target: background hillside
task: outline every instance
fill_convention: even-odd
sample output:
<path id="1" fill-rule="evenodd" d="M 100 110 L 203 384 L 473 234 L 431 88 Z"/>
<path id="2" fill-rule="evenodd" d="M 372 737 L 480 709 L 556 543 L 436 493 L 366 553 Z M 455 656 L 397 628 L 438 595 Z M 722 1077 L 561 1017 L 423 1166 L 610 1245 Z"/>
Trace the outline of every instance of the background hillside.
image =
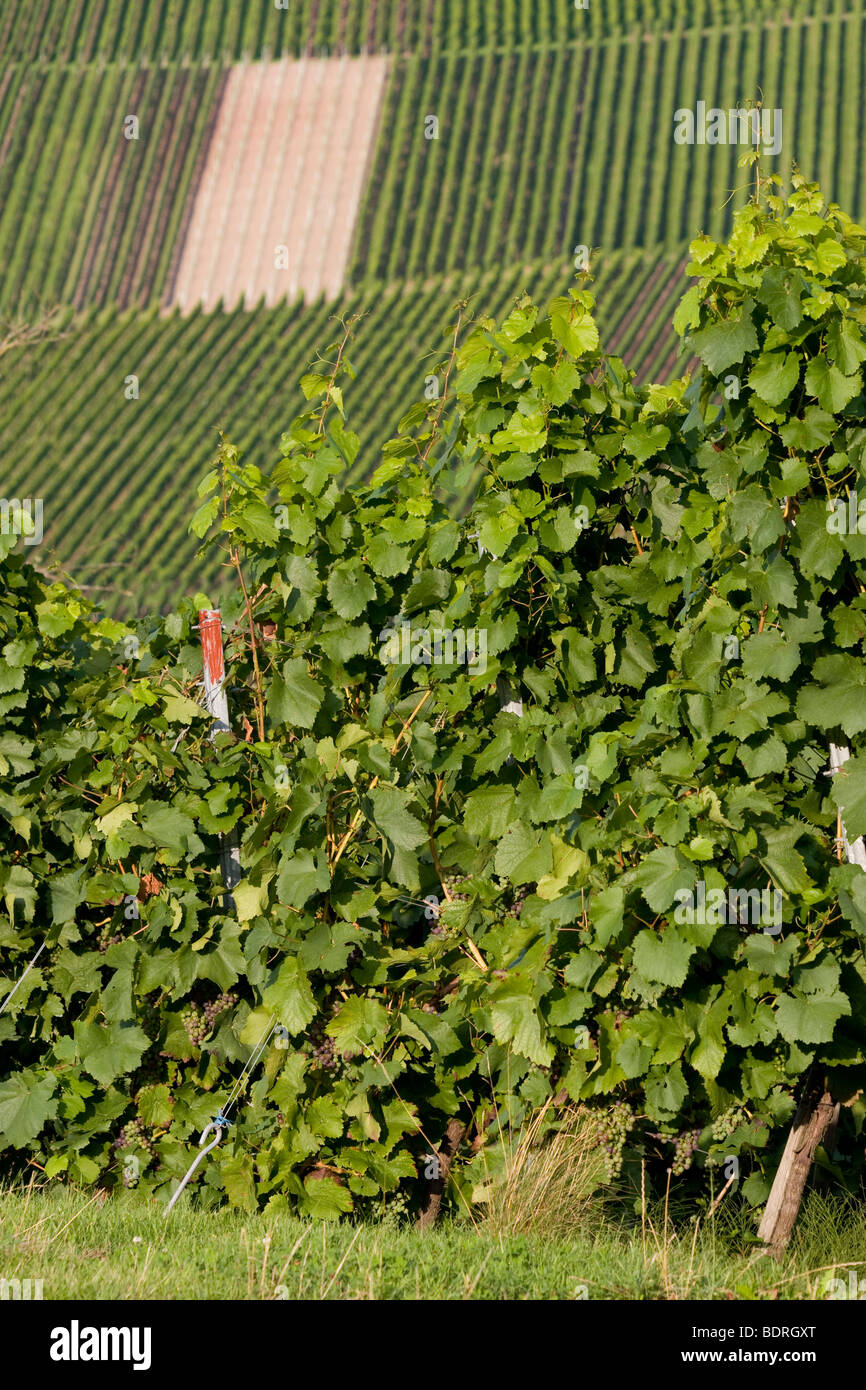
<path id="1" fill-rule="evenodd" d="M 215 578 L 198 570 L 185 528 L 197 480 L 214 453 L 220 428 L 262 467 L 275 457 L 281 431 L 299 406 L 298 377 L 335 331 L 334 318 L 362 314 L 351 354 L 358 376 L 345 401 L 363 445 L 354 468 L 364 474 L 377 464 L 377 449 L 440 360 L 456 301 L 470 295 L 475 311 L 498 313 L 524 288 L 539 297 L 561 292 L 573 281 L 575 247 L 588 246 L 604 339 L 644 379 L 663 379 L 679 369 L 669 317 L 685 286 L 686 241 L 696 228 L 724 236 L 747 191 L 737 146 L 676 146 L 672 113 L 699 100 L 728 109 L 755 99 L 784 112 L 783 153 L 765 164 L 786 176 L 793 162 L 855 216 L 866 217 L 861 105 L 866 55 L 864 0 L 712 0 L 591 0 L 587 11 L 558 0 L 298 0 L 282 11 L 270 1 L 71 0 L 59 7 L 0 0 L 0 321 L 17 332 L 53 313 L 46 335 L 0 355 L 0 495 L 44 498 L 46 535 L 37 559 L 59 558 L 117 613 L 143 612 Z M 285 282 L 269 259 L 284 234 L 290 252 Z M 123 133 L 130 114 L 138 119 L 137 139 Z M 438 120 L 438 139 L 424 134 L 430 116 Z"/>

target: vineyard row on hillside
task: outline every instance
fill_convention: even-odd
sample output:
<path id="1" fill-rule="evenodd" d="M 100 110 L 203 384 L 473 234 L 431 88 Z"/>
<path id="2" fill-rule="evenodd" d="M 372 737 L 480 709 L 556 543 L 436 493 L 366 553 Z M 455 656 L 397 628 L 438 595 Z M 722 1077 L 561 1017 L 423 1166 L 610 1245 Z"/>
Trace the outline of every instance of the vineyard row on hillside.
<path id="1" fill-rule="evenodd" d="M 22 4 L 19 0 L 2 0 L 0 7 L 0 52 L 7 61 L 47 59 L 82 62 L 95 58 L 169 60 L 211 57 L 227 60 L 302 53 L 378 51 L 426 53 L 436 49 L 503 48 L 561 43 L 619 33 L 627 29 L 663 31 L 686 27 L 699 29 L 724 24 L 748 24 L 768 17 L 794 17 L 862 11 L 862 0 L 592 0 L 581 10 L 570 0 L 407 0 L 285 0 L 281 9 L 271 0 L 208 0 L 207 5 L 193 6 L 168 0 L 131 4 L 126 0 L 67 0 L 61 5 Z"/>
<path id="2" fill-rule="evenodd" d="M 215 452 L 220 428 L 260 467 L 272 464 L 281 432 L 301 403 L 296 381 L 317 350 L 335 335 L 334 314 L 363 314 L 351 351 L 359 380 L 345 392 L 347 409 L 362 442 L 355 472 L 368 473 L 379 461 L 378 448 L 394 431 L 393 402 L 423 398 L 426 383 L 417 366 L 426 353 L 430 375 L 445 354 L 446 334 L 457 299 L 476 290 L 472 311 L 499 314 L 523 288 L 543 300 L 573 282 L 572 266 L 561 263 L 490 271 L 479 280 L 451 276 L 424 290 L 411 286 L 376 290 L 329 305 L 282 305 L 273 310 L 160 317 L 156 309 L 117 317 L 105 311 L 67 324 L 61 337 L 6 358 L 0 390 L 0 444 L 9 494 L 45 498 L 45 555 L 51 549 L 116 612 L 124 614 L 160 607 L 194 579 L 213 581 L 214 574 L 197 575 L 193 543 L 178 522 L 188 513 L 195 483 Z M 673 307 L 684 289 L 683 253 L 646 254 L 613 254 L 601 263 L 596 288 L 606 340 L 644 378 L 669 376 L 676 360 L 676 343 L 668 327 Z"/>
<path id="3" fill-rule="evenodd" d="M 835 199 L 859 212 L 866 201 L 866 149 L 858 138 L 860 98 L 866 76 L 866 25 L 858 14 L 829 24 L 779 23 L 757 29 L 690 33 L 553 50 L 467 57 L 406 58 L 396 64 L 351 271 L 352 279 L 438 273 L 453 266 L 567 255 L 575 242 L 604 248 L 681 243 L 695 225 L 717 238 L 727 234 L 733 210 L 747 198 L 749 178 L 737 165 L 744 149 L 735 145 L 678 146 L 673 139 L 675 110 L 701 99 L 727 110 L 761 91 L 765 107 L 782 109 L 782 151 L 765 164 L 786 176 L 795 160 L 808 178 L 819 178 Z M 426 115 L 438 117 L 438 139 L 425 136 Z"/>
<path id="4" fill-rule="evenodd" d="M 82 72 L 46 67 L 9 69 L 0 80 L 0 308 L 7 312 L 32 313 L 40 303 L 145 305 L 157 299 L 172 270 L 198 163 L 205 150 L 224 80 L 222 69 L 205 65 L 185 69 L 177 64 L 168 68 L 130 67 Z M 123 128 L 130 114 L 138 119 L 137 138 L 127 138 Z"/>
<path id="5" fill-rule="evenodd" d="M 775 24 L 761 29 L 632 40 L 531 53 L 397 60 L 389 85 L 346 281 L 353 288 L 458 269 L 572 256 L 575 245 L 606 248 L 681 244 L 691 226 L 721 237 L 749 184 L 737 145 L 681 146 L 673 141 L 673 111 L 694 94 L 727 107 L 761 88 L 766 106 L 783 109 L 783 153 L 771 165 L 786 174 L 794 157 L 807 176 L 819 178 L 835 200 L 864 215 L 866 199 L 866 150 L 856 138 L 860 96 L 866 77 L 866 23 L 861 15 L 825 24 Z M 175 65 L 164 68 L 135 67 L 79 72 L 48 67 L 11 68 L 0 81 L 0 313 L 33 313 L 39 304 L 144 306 L 165 299 L 174 279 L 226 76 L 225 68 Z M 237 255 L 257 255 L 269 238 L 248 219 Z M 320 177 L 311 173 L 308 184 L 311 216 L 324 216 L 315 199 Z M 131 112 L 139 117 L 138 139 L 124 138 L 124 119 Z M 427 116 L 439 119 L 438 138 L 425 138 Z M 342 151 L 334 147 L 324 156 L 340 163 Z M 635 95 L 629 103 L 616 100 L 623 89 Z"/>

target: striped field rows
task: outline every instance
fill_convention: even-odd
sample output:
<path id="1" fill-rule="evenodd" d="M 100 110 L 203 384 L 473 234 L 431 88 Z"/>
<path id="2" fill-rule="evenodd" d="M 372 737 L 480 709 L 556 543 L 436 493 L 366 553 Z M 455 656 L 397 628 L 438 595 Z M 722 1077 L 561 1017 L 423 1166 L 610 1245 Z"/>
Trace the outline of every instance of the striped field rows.
<path id="1" fill-rule="evenodd" d="M 568 0 L 288 0 L 284 8 L 268 0 L 69 0 L 53 5 L 0 0 L 0 322 L 60 306 L 51 338 L 3 357 L 0 379 L 0 494 L 44 498 L 46 535 L 39 559 L 52 552 L 117 613 L 149 611 L 219 577 L 201 570 L 185 528 L 198 479 L 213 458 L 221 430 L 263 469 L 275 460 L 281 433 L 302 404 L 297 381 L 346 316 L 361 314 L 351 349 L 359 379 L 345 391 L 351 423 L 362 440 L 355 470 L 365 474 L 445 353 L 456 301 L 471 295 L 473 311 L 500 315 L 524 288 L 541 300 L 573 284 L 575 254 L 590 250 L 603 340 L 641 379 L 666 380 L 684 367 L 669 323 L 682 290 L 687 241 L 700 230 L 722 237 L 750 188 L 739 147 L 675 144 L 674 111 L 701 102 L 728 110 L 757 98 L 782 112 L 782 153 L 763 163 L 788 178 L 793 161 L 857 218 L 866 221 L 866 144 L 862 137 L 862 94 L 866 81 L 866 0 L 591 0 L 584 10 Z"/>
<path id="2" fill-rule="evenodd" d="M 77 62 L 130 60 L 171 61 L 213 57 L 227 62 L 285 55 L 378 52 L 427 54 L 439 50 L 455 51 L 560 45 L 629 31 L 662 33 L 685 27 L 700 30 L 716 26 L 757 24 L 770 16 L 783 19 L 862 10 L 863 0 L 588 0 L 582 9 L 572 0 L 199 0 L 66 0 L 52 4 L 0 0 L 0 56 L 7 62 L 45 60 Z"/>
<path id="3" fill-rule="evenodd" d="M 571 257 L 575 248 L 676 247 L 699 229 L 721 237 L 749 189 L 738 146 L 681 146 L 673 141 L 674 111 L 701 101 L 727 109 L 761 90 L 766 106 L 782 110 L 782 153 L 764 164 L 787 176 L 792 161 L 858 218 L 866 215 L 866 144 L 860 136 L 861 95 L 866 81 L 866 24 L 860 13 L 816 22 L 767 23 L 761 27 L 625 37 L 573 46 L 465 56 L 444 51 L 430 58 L 305 59 L 227 69 L 210 63 L 69 68 L 49 65 L 13 66 L 0 73 L 0 314 L 32 314 L 45 305 L 237 304 L 316 295 L 467 268 Z M 128 115 L 138 119 L 137 139 L 124 138 Z M 278 265 L 275 248 L 286 245 L 286 260 Z"/>
<path id="4" fill-rule="evenodd" d="M 866 82 L 866 25 L 860 13 L 821 22 L 772 22 L 760 27 L 657 35 L 632 34 L 606 43 L 466 56 L 453 53 L 397 59 L 382 121 L 383 132 L 362 215 L 351 272 L 352 282 L 438 273 L 451 268 L 569 255 L 576 243 L 605 249 L 680 243 L 701 229 L 717 237 L 727 233 L 734 209 L 749 196 L 748 174 L 737 166 L 744 149 L 734 145 L 677 145 L 673 139 L 676 110 L 704 101 L 707 107 L 735 108 L 762 92 L 765 108 L 781 109 L 782 153 L 764 158 L 764 168 L 788 177 L 793 160 L 809 178 L 818 178 L 830 197 L 861 218 L 866 211 L 866 143 L 862 138 L 862 96 Z M 428 138 L 428 117 L 438 119 L 438 138 Z"/>
<path id="5" fill-rule="evenodd" d="M 196 306 L 233 308 L 243 301 L 250 308 L 262 299 L 268 307 L 302 293 L 310 301 L 322 293 L 334 300 L 342 288 L 357 214 L 377 128 L 389 60 L 381 56 L 345 57 L 329 60 L 303 58 L 240 65 L 229 70 L 175 276 L 166 300 L 186 311 Z"/>
<path id="6" fill-rule="evenodd" d="M 10 356 L 0 384 L 0 440 L 8 495 L 44 497 L 47 556 L 50 550 L 116 612 L 149 611 L 214 576 L 198 572 L 194 544 L 185 532 L 197 481 L 215 455 L 220 429 L 264 470 L 276 462 L 279 437 L 303 403 L 296 382 L 314 357 L 338 332 L 334 316 L 362 314 L 350 352 L 358 379 L 345 390 L 350 423 L 362 440 L 355 472 L 368 474 L 379 462 L 379 449 L 411 402 L 423 398 L 426 376 L 444 361 L 455 302 L 470 294 L 472 312 L 501 314 L 524 288 L 540 300 L 565 290 L 573 280 L 572 268 L 559 262 L 468 276 L 451 275 L 424 289 L 398 286 L 343 298 L 337 306 L 289 304 L 248 312 L 161 316 L 155 306 L 148 313 L 99 311 L 69 322 L 59 338 Z M 676 343 L 668 324 L 684 286 L 682 249 L 676 253 L 619 253 L 602 262 L 595 287 L 605 342 L 644 378 L 668 377 L 676 363 Z M 138 399 L 126 399 L 128 377 L 138 377 Z"/>
<path id="7" fill-rule="evenodd" d="M 0 311 L 29 314 L 46 305 L 148 304 L 158 299 L 167 280 L 183 231 L 185 209 L 194 191 L 194 174 L 206 150 L 224 81 L 223 70 L 212 66 L 91 68 L 84 71 L 38 65 L 8 69 L 0 75 Z M 126 120 L 131 114 L 138 120 L 137 139 L 125 136 L 135 130 Z"/>

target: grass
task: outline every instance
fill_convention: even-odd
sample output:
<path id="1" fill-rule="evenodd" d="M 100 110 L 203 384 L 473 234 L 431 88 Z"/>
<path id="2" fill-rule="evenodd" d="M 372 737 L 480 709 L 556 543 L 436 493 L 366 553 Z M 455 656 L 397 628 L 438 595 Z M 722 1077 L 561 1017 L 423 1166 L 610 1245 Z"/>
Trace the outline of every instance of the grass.
<path id="1" fill-rule="evenodd" d="M 581 1107 L 570 1107 L 559 1117 L 552 1133 L 546 1133 L 552 1101 L 548 1101 L 516 1134 L 503 1136 L 505 1167 L 502 1181 L 489 1183 L 490 1195 L 487 1210 L 487 1223 L 495 1235 L 534 1234 L 552 1239 L 566 1237 L 578 1231 L 585 1220 L 594 1194 L 604 1179 L 604 1161 L 597 1137 L 597 1117 Z"/>
<path id="2" fill-rule="evenodd" d="M 282 1215 L 251 1215 L 231 1210 L 204 1212 L 180 1205 L 168 1220 L 157 1207 L 131 1191 L 110 1197 L 55 1185 L 0 1192 L 0 1278 L 43 1279 L 43 1298 L 109 1299 L 506 1300 L 812 1299 L 826 1297 L 826 1279 L 866 1263 L 866 1206 L 814 1191 L 808 1195 L 790 1251 L 781 1265 L 749 1248 L 748 1233 L 754 1222 L 734 1205 L 706 1226 L 648 1210 L 643 1223 L 626 1207 L 591 1206 L 575 1229 L 554 1239 L 448 1220 L 427 1234 L 393 1222 L 324 1224 Z"/>

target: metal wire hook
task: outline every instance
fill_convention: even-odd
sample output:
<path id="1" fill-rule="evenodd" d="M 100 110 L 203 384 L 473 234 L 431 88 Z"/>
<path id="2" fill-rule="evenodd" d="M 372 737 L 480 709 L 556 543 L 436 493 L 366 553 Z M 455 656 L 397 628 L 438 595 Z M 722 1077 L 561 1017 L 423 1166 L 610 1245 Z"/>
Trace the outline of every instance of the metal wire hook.
<path id="1" fill-rule="evenodd" d="M 221 1142 L 223 1130 L 227 1127 L 229 1122 L 220 1112 L 215 1119 L 209 1122 L 202 1132 L 199 1142 L 200 1150 L 172 1197 L 166 1208 L 165 1215 L 168 1216 L 202 1159 Z M 202 1148 L 209 1133 L 212 1129 L 216 1131 L 215 1137 L 206 1147 Z"/>

